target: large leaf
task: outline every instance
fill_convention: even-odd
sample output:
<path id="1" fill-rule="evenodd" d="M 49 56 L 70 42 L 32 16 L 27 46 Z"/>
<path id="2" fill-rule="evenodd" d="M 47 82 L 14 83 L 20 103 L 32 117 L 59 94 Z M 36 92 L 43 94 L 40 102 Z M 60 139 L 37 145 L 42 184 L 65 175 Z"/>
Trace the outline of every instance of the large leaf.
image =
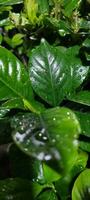
<path id="1" fill-rule="evenodd" d="M 0 0 L 0 5 L 11 5 L 18 4 L 23 2 L 23 0 Z"/>
<path id="2" fill-rule="evenodd" d="M 73 165 L 75 162 L 77 158 L 77 152 L 78 144 L 77 139 L 78 135 L 80 132 L 80 127 L 76 117 L 74 113 L 68 109 L 64 108 L 55 108 L 53 109 L 49 109 L 44 112 L 39 116 L 35 114 L 29 113 L 22 115 L 15 116 L 12 120 L 12 124 L 11 124 L 14 130 L 12 134 L 14 140 L 18 147 L 27 154 L 36 158 L 40 160 L 50 161 L 51 159 L 52 161 L 56 160 L 57 165 L 53 165 L 60 170 L 61 169 L 62 169 L 66 171 L 70 169 Z"/>
<path id="3" fill-rule="evenodd" d="M 81 60 L 75 56 L 77 55 L 79 50 L 78 46 L 73 47 L 68 49 L 60 47 L 56 48 L 50 45 L 43 39 L 42 40 L 40 46 L 33 50 L 30 55 L 29 68 L 30 77 L 32 84 L 33 88 L 37 94 L 47 102 L 52 105 L 58 105 L 64 98 L 68 94 L 69 94 L 82 84 L 82 83 L 86 77 L 89 70 L 89 67 L 82 66 Z"/>
<path id="4" fill-rule="evenodd" d="M 2 47 L 0 47 L 0 100 L 8 100 L 13 101 L 13 99 L 15 99 L 14 104 L 12 107 L 20 107 L 20 109 L 22 105 L 22 108 L 26 107 L 31 110 L 34 111 L 35 111 L 35 108 L 33 107 L 37 107 L 37 102 L 36 105 L 33 99 L 33 94 L 29 78 L 28 74 L 25 68 L 21 62 L 8 50 Z M 10 101 L 9 104 L 7 105 L 10 105 Z M 5 106 L 8 107 L 10 106 Z"/>
<path id="5" fill-rule="evenodd" d="M 72 192 L 72 200 L 89 200 L 90 198 L 90 169 L 87 169 L 85 170 L 79 175 L 74 184 L 74 186 Z"/>
<path id="6" fill-rule="evenodd" d="M 43 188 L 44 187 L 36 183 L 33 183 L 27 180 L 18 178 L 14 178 L 16 179 L 12 179 L 0 180 L 0 198 L 3 200 L 13 199 L 14 200 L 22 200 L 20 199 L 24 200 L 27 199 L 25 200 L 31 199 L 33 200 L 41 191 Z"/>

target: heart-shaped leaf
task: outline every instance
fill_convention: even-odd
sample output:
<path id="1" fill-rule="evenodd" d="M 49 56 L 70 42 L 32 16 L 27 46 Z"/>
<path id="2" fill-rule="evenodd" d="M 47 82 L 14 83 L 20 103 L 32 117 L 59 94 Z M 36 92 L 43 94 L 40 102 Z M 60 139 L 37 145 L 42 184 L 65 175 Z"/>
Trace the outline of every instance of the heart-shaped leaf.
<path id="1" fill-rule="evenodd" d="M 42 40 L 40 46 L 35 49 L 31 52 L 30 53 L 29 68 L 29 72 L 31 81 L 33 88 L 38 95 L 48 103 L 54 106 L 59 105 L 65 97 L 66 96 L 71 93 L 74 92 L 75 89 L 80 86 L 86 77 L 89 70 L 89 67 L 82 66 L 80 59 L 76 57 L 77 53 L 78 55 L 79 47 L 77 46 L 70 48 L 64 48 L 60 47 L 56 48 L 50 45 L 43 39 Z"/>
<path id="2" fill-rule="evenodd" d="M 55 160 L 59 165 L 59 170 L 62 169 L 66 171 L 70 169 L 73 165 L 74 164 L 77 157 L 78 142 L 77 141 L 78 134 L 80 133 L 80 128 L 79 124 L 75 115 L 71 110 L 64 108 L 56 108 L 52 109 L 49 109 L 42 113 L 40 116 L 35 114 L 29 113 L 22 115 L 15 116 L 12 120 L 12 124 L 11 124 L 14 130 L 12 134 L 14 140 L 18 147 L 27 154 L 36 158 L 40 160 L 46 160 L 44 161 Z"/>
<path id="3" fill-rule="evenodd" d="M 85 170 L 79 175 L 74 184 L 74 186 L 72 192 L 72 200 L 89 200 L 90 198 L 90 169 L 87 169 Z"/>

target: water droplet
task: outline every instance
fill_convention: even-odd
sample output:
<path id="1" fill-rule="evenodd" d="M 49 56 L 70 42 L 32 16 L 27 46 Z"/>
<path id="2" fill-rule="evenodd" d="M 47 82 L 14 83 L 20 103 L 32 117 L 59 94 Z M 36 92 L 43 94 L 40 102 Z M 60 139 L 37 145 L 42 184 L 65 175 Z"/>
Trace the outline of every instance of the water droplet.
<path id="1" fill-rule="evenodd" d="M 52 156 L 48 154 L 49 155 L 45 155 L 45 160 L 47 161 L 51 159 L 52 157 Z"/>
<path id="2" fill-rule="evenodd" d="M 52 139 L 52 143 L 55 143 L 57 141 L 54 139 Z"/>
<path id="3" fill-rule="evenodd" d="M 40 152 L 37 156 L 38 159 L 40 160 L 44 160 L 44 153 L 42 152 Z"/>
<path id="4" fill-rule="evenodd" d="M 26 151 L 28 151 L 28 149 L 26 148 L 23 149 Z"/>
<path id="5" fill-rule="evenodd" d="M 54 117 L 53 120 L 54 121 L 57 119 Z"/>
<path id="6" fill-rule="evenodd" d="M 43 140 L 47 140 L 47 137 L 45 136 L 43 136 Z"/>
<path id="7" fill-rule="evenodd" d="M 13 198 L 13 196 L 12 195 L 9 195 L 7 196 L 6 197 L 7 200 L 12 200 Z"/>
<path id="8" fill-rule="evenodd" d="M 70 115 L 69 111 L 68 113 L 67 111 L 67 115 Z"/>
<path id="9" fill-rule="evenodd" d="M 5 188 L 2 188 L 2 192 L 5 192 Z"/>
<path id="10" fill-rule="evenodd" d="M 43 134 L 45 133 L 45 129 L 44 127 L 41 131 L 42 135 Z"/>
<path id="11" fill-rule="evenodd" d="M 74 146 L 77 146 L 78 145 L 78 141 L 76 140 L 74 140 L 73 143 Z"/>

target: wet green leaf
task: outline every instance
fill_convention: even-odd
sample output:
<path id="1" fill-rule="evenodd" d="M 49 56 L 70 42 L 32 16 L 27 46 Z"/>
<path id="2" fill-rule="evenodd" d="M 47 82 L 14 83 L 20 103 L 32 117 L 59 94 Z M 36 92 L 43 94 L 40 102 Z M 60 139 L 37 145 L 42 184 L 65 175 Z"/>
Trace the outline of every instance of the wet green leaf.
<path id="1" fill-rule="evenodd" d="M 72 200 L 85 200 L 83 199 L 88 200 L 90 199 L 90 169 L 87 169 L 85 170 L 79 175 L 74 184 L 74 186 L 72 192 Z"/>
<path id="2" fill-rule="evenodd" d="M 30 77 L 33 88 L 38 95 L 48 103 L 54 106 L 59 105 L 65 97 L 66 96 L 70 93 L 74 92 L 75 89 L 80 86 L 85 79 L 88 73 L 89 69 L 89 67 L 82 66 L 80 59 L 76 57 L 79 51 L 79 47 L 75 46 L 70 48 L 65 48 L 63 53 L 62 48 L 63 47 L 60 47 L 56 48 L 50 45 L 43 39 L 41 42 L 40 46 L 35 49 L 30 53 L 29 68 Z"/>
<path id="3" fill-rule="evenodd" d="M 56 160 L 57 164 L 56 167 L 59 167 L 59 170 L 62 169 L 65 171 L 67 171 L 71 169 L 77 158 L 77 153 L 78 145 L 77 138 L 80 132 L 80 128 L 79 124 L 75 115 L 71 110 L 64 108 L 52 108 L 54 109 L 49 109 L 42 113 L 40 116 L 35 114 L 29 113 L 22 115 L 15 116 L 12 121 L 12 126 L 14 130 L 12 134 L 12 136 L 15 142 L 21 150 L 25 152 L 27 154 L 36 158 L 40 160 L 50 161 L 51 160 Z"/>

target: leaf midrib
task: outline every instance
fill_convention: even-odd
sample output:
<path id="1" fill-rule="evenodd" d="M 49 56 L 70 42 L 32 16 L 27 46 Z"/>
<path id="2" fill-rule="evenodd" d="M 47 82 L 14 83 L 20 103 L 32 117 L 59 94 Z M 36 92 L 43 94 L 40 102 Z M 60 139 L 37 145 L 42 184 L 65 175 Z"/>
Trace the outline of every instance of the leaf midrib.
<path id="1" fill-rule="evenodd" d="M 51 82 L 52 93 L 53 101 L 54 106 L 56 106 L 56 99 L 55 94 L 55 90 L 53 82 L 52 71 L 51 69 L 52 63 L 49 65 L 48 55 L 47 58 L 47 62 L 50 76 L 50 81 L 51 79 L 50 83 Z"/>

